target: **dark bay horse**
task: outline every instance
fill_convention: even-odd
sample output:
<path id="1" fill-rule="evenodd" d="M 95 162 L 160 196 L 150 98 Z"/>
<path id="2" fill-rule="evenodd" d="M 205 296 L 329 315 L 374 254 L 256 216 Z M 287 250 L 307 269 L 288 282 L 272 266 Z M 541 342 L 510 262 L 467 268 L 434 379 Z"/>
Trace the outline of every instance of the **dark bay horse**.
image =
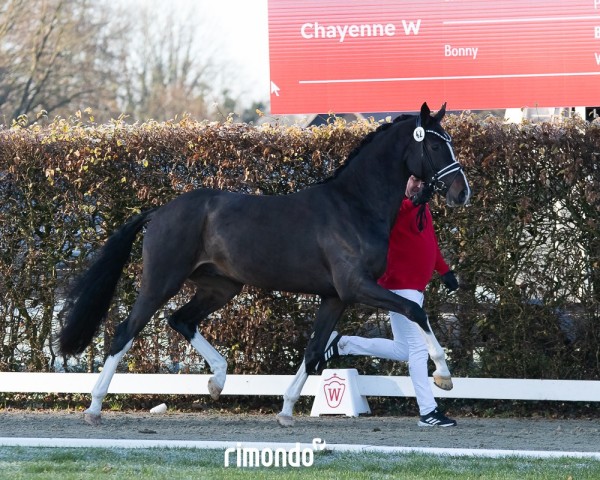
<path id="1" fill-rule="evenodd" d="M 404 195 L 408 177 L 412 174 L 427 181 L 430 192 L 441 191 L 449 205 L 465 205 L 471 195 L 467 180 L 454 156 L 449 136 L 439 124 L 445 113 L 445 105 L 435 116 L 424 103 L 419 115 L 404 115 L 370 133 L 330 179 L 292 194 L 276 196 L 256 196 L 209 189 L 199 189 L 182 195 L 161 207 L 141 213 L 119 228 L 107 241 L 95 261 L 75 285 L 66 302 L 64 326 L 59 335 L 59 347 L 63 354 L 80 354 L 91 343 L 110 306 L 117 282 L 128 259 L 137 234 L 147 224 L 143 245 L 143 269 L 140 292 L 127 319 L 118 325 L 103 369 L 92 392 L 92 403 L 85 413 L 86 422 L 99 424 L 102 403 L 119 362 L 156 311 L 178 292 L 187 281 L 196 287 L 193 297 L 169 318 L 169 325 L 183 335 L 207 361 L 213 374 L 208 383 L 212 398 L 218 398 L 225 383 L 227 361 L 199 334 L 198 326 L 208 315 L 222 307 L 241 291 L 244 284 L 266 289 L 320 295 L 321 302 L 301 369 L 285 396 L 284 408 L 278 418 L 282 425 L 290 425 L 293 406 L 308 374 L 317 370 L 330 334 L 347 306 L 357 303 L 399 312 L 416 322 L 432 337 L 426 314 L 418 305 L 379 286 L 376 281 L 385 269 L 389 234 Z M 450 380 L 442 353 L 441 376 Z"/>

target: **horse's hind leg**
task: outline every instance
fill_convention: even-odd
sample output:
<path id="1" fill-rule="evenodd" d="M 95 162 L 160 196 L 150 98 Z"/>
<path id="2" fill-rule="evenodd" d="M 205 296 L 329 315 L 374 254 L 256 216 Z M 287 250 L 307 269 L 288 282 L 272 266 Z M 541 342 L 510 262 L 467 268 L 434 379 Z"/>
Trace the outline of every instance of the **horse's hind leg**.
<path id="1" fill-rule="evenodd" d="M 131 347 L 135 336 L 140 332 L 163 302 L 162 298 L 148 295 L 140 294 L 134 305 L 128 318 L 117 326 L 116 333 L 111 345 L 111 349 L 97 381 L 92 390 L 92 401 L 90 406 L 84 413 L 84 417 L 86 422 L 93 425 L 99 425 L 101 418 L 101 414 L 102 402 L 108 391 L 109 386 L 120 361 Z M 156 299 L 160 298 L 160 302 Z"/>
<path id="2" fill-rule="evenodd" d="M 451 390 L 453 386 L 450 372 L 445 359 L 445 354 L 443 349 L 437 340 L 430 326 L 430 331 L 426 332 L 420 329 L 427 346 L 429 354 L 437 369 L 432 374 L 435 385 L 444 390 Z"/>
<path id="3" fill-rule="evenodd" d="M 211 396 L 214 400 L 218 399 L 225 383 L 227 363 L 225 359 L 199 332 L 198 325 L 206 317 L 223 306 L 241 291 L 242 285 L 223 277 L 210 277 L 192 278 L 198 289 L 193 298 L 186 304 L 174 313 L 169 319 L 169 325 L 184 336 L 198 352 L 208 363 L 213 374 L 208 383 L 208 389 Z"/>
<path id="4" fill-rule="evenodd" d="M 130 339 L 118 353 L 109 355 L 105 362 L 102 370 L 92 390 L 92 401 L 90 407 L 84 411 L 84 418 L 87 423 L 95 426 L 100 424 L 101 420 L 101 414 L 102 402 L 108 391 L 109 386 L 119 363 L 122 358 L 132 345 L 134 339 Z M 125 325 L 126 321 L 119 325 Z"/>

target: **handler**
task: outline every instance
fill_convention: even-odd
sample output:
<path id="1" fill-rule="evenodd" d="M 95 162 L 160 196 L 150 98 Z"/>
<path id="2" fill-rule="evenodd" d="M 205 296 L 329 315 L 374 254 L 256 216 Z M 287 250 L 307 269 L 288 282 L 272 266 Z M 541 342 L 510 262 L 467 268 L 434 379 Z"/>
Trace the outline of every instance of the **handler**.
<path id="1" fill-rule="evenodd" d="M 424 291 L 431 278 L 434 271 L 438 272 L 450 293 L 458 288 L 458 281 L 442 256 L 433 226 L 433 222 L 428 203 L 416 207 L 411 200 L 423 187 L 423 182 L 412 175 L 408 181 L 404 199 L 391 232 L 388 250 L 386 271 L 378 282 L 382 286 L 422 306 L 424 298 Z M 420 413 L 419 426 L 428 427 L 438 426 L 443 427 L 456 426 L 456 421 L 447 417 L 439 410 L 433 395 L 428 377 L 428 350 L 420 327 L 403 315 L 395 312 L 388 312 L 394 340 L 380 338 L 369 339 L 357 336 L 343 336 L 334 332 L 324 354 L 324 363 L 342 355 L 368 355 L 392 360 L 408 362 L 410 376 L 413 384 Z"/>

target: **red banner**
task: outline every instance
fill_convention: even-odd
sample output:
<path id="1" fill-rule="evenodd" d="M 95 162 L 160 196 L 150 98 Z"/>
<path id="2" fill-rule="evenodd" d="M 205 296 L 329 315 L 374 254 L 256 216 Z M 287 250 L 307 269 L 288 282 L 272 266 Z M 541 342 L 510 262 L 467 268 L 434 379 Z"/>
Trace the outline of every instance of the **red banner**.
<path id="1" fill-rule="evenodd" d="M 600 0 L 370 0 L 269 0 L 269 29 L 271 84 L 271 111 L 276 114 L 408 111 L 415 111 L 424 100 L 434 107 L 448 101 L 449 110 L 531 107 L 600 106 Z"/>

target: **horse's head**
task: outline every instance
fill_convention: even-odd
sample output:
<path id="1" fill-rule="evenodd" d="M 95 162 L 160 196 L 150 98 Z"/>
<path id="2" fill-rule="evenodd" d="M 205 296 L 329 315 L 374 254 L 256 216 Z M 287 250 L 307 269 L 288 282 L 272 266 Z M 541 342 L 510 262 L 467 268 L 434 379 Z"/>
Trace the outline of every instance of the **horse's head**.
<path id="1" fill-rule="evenodd" d="M 421 108 L 420 114 L 416 117 L 413 134 L 413 143 L 408 150 L 407 166 L 411 174 L 425 181 L 425 186 L 415 200 L 415 203 L 426 203 L 435 192 L 445 196 L 447 205 L 452 206 L 464 205 L 468 202 L 471 192 L 469 185 L 463 171 L 454 154 L 449 134 L 443 129 L 440 123 L 445 114 L 445 103 L 436 115 L 432 116 L 429 108 L 425 102 Z"/>

